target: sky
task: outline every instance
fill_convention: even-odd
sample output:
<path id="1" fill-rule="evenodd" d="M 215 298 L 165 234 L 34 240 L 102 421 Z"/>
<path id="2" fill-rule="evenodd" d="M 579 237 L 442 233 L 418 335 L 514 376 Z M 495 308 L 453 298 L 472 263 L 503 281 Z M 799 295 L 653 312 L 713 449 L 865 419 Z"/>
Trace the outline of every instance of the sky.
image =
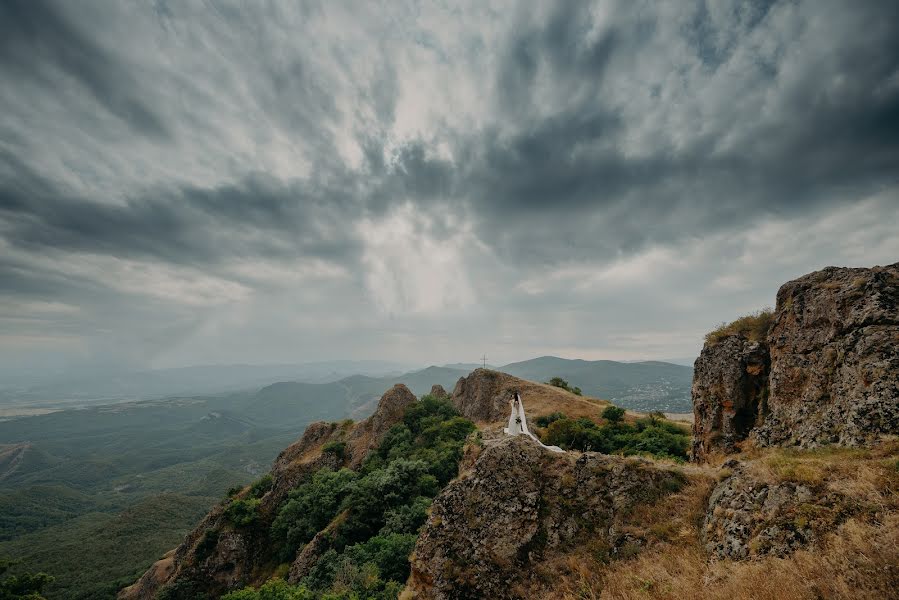
<path id="1" fill-rule="evenodd" d="M 548 354 L 572 358 L 634 360 L 696 356 L 706 330 L 772 303 L 781 283 L 825 266 L 869 266 L 899 262 L 899 3 L 894 1 L 678 2 L 355 2 L 230 2 L 5 0 L 0 8 L 0 360 L 6 371 L 96 367 L 155 368 L 203 364 L 304 362 L 331 359 L 387 359 L 414 363 L 475 362 L 485 353 L 494 365 Z"/>

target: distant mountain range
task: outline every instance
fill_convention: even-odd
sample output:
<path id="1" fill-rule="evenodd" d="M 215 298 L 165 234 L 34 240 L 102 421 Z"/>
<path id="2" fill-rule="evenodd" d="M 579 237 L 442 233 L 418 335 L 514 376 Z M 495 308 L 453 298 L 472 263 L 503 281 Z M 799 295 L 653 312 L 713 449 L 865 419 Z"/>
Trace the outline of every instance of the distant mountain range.
<path id="1" fill-rule="evenodd" d="M 356 416 L 363 415 L 373 401 L 394 383 L 403 382 L 418 395 L 426 393 L 433 384 L 440 384 L 450 392 L 458 379 L 481 365 L 474 363 L 457 363 L 416 370 L 403 369 L 403 364 L 386 361 L 328 361 L 296 365 L 231 365 L 203 366 L 81 377 L 60 377 L 31 385 L 0 388 L 0 406 L 63 407 L 93 405 L 176 396 L 210 395 L 263 389 L 259 395 L 260 408 L 271 405 L 271 415 L 284 409 L 283 403 L 289 401 L 312 414 L 333 414 L 335 409 Z M 688 412 L 692 369 L 688 366 L 656 361 L 632 362 L 571 360 L 547 356 L 493 368 L 528 380 L 543 381 L 558 376 L 581 388 L 585 394 L 610 400 L 628 408 L 639 410 L 661 410 L 669 412 Z"/>

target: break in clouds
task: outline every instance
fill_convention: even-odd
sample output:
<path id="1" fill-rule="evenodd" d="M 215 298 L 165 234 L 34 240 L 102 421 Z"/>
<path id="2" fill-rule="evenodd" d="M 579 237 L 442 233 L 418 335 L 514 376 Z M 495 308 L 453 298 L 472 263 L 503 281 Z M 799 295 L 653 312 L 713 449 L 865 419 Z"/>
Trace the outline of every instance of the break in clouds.
<path id="1" fill-rule="evenodd" d="M 344 2 L 61 2 L 14 0 L 0 5 L 0 358 L 11 369 L 103 364 L 151 367 L 223 362 L 283 362 L 341 358 L 386 358 L 411 362 L 474 361 L 485 351 L 496 364 L 541 355 L 622 359 L 690 357 L 714 324 L 772 303 L 781 282 L 826 265 L 871 266 L 899 261 L 899 4 L 889 1 L 504 3 Z"/>

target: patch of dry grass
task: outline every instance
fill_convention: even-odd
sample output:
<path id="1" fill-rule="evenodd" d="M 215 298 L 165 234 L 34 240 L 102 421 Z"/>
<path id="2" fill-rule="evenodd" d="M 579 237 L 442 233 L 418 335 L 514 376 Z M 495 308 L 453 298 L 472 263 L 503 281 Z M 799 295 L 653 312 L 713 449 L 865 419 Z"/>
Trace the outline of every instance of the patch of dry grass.
<path id="1" fill-rule="evenodd" d="M 773 318 L 773 312 L 769 307 L 756 312 L 743 316 L 730 323 L 723 323 L 714 330 L 706 334 L 705 341 L 710 344 L 716 344 L 724 338 L 731 335 L 742 335 L 751 341 L 761 341 L 765 339 Z"/>

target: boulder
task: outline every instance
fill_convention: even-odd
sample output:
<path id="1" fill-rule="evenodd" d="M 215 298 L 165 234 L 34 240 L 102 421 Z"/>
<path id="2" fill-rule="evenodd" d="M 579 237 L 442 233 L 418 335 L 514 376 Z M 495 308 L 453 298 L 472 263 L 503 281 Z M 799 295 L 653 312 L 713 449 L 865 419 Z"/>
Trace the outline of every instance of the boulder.
<path id="1" fill-rule="evenodd" d="M 430 391 L 430 395 L 437 398 L 445 399 L 449 398 L 449 395 L 442 385 L 436 384 L 432 386 Z"/>

